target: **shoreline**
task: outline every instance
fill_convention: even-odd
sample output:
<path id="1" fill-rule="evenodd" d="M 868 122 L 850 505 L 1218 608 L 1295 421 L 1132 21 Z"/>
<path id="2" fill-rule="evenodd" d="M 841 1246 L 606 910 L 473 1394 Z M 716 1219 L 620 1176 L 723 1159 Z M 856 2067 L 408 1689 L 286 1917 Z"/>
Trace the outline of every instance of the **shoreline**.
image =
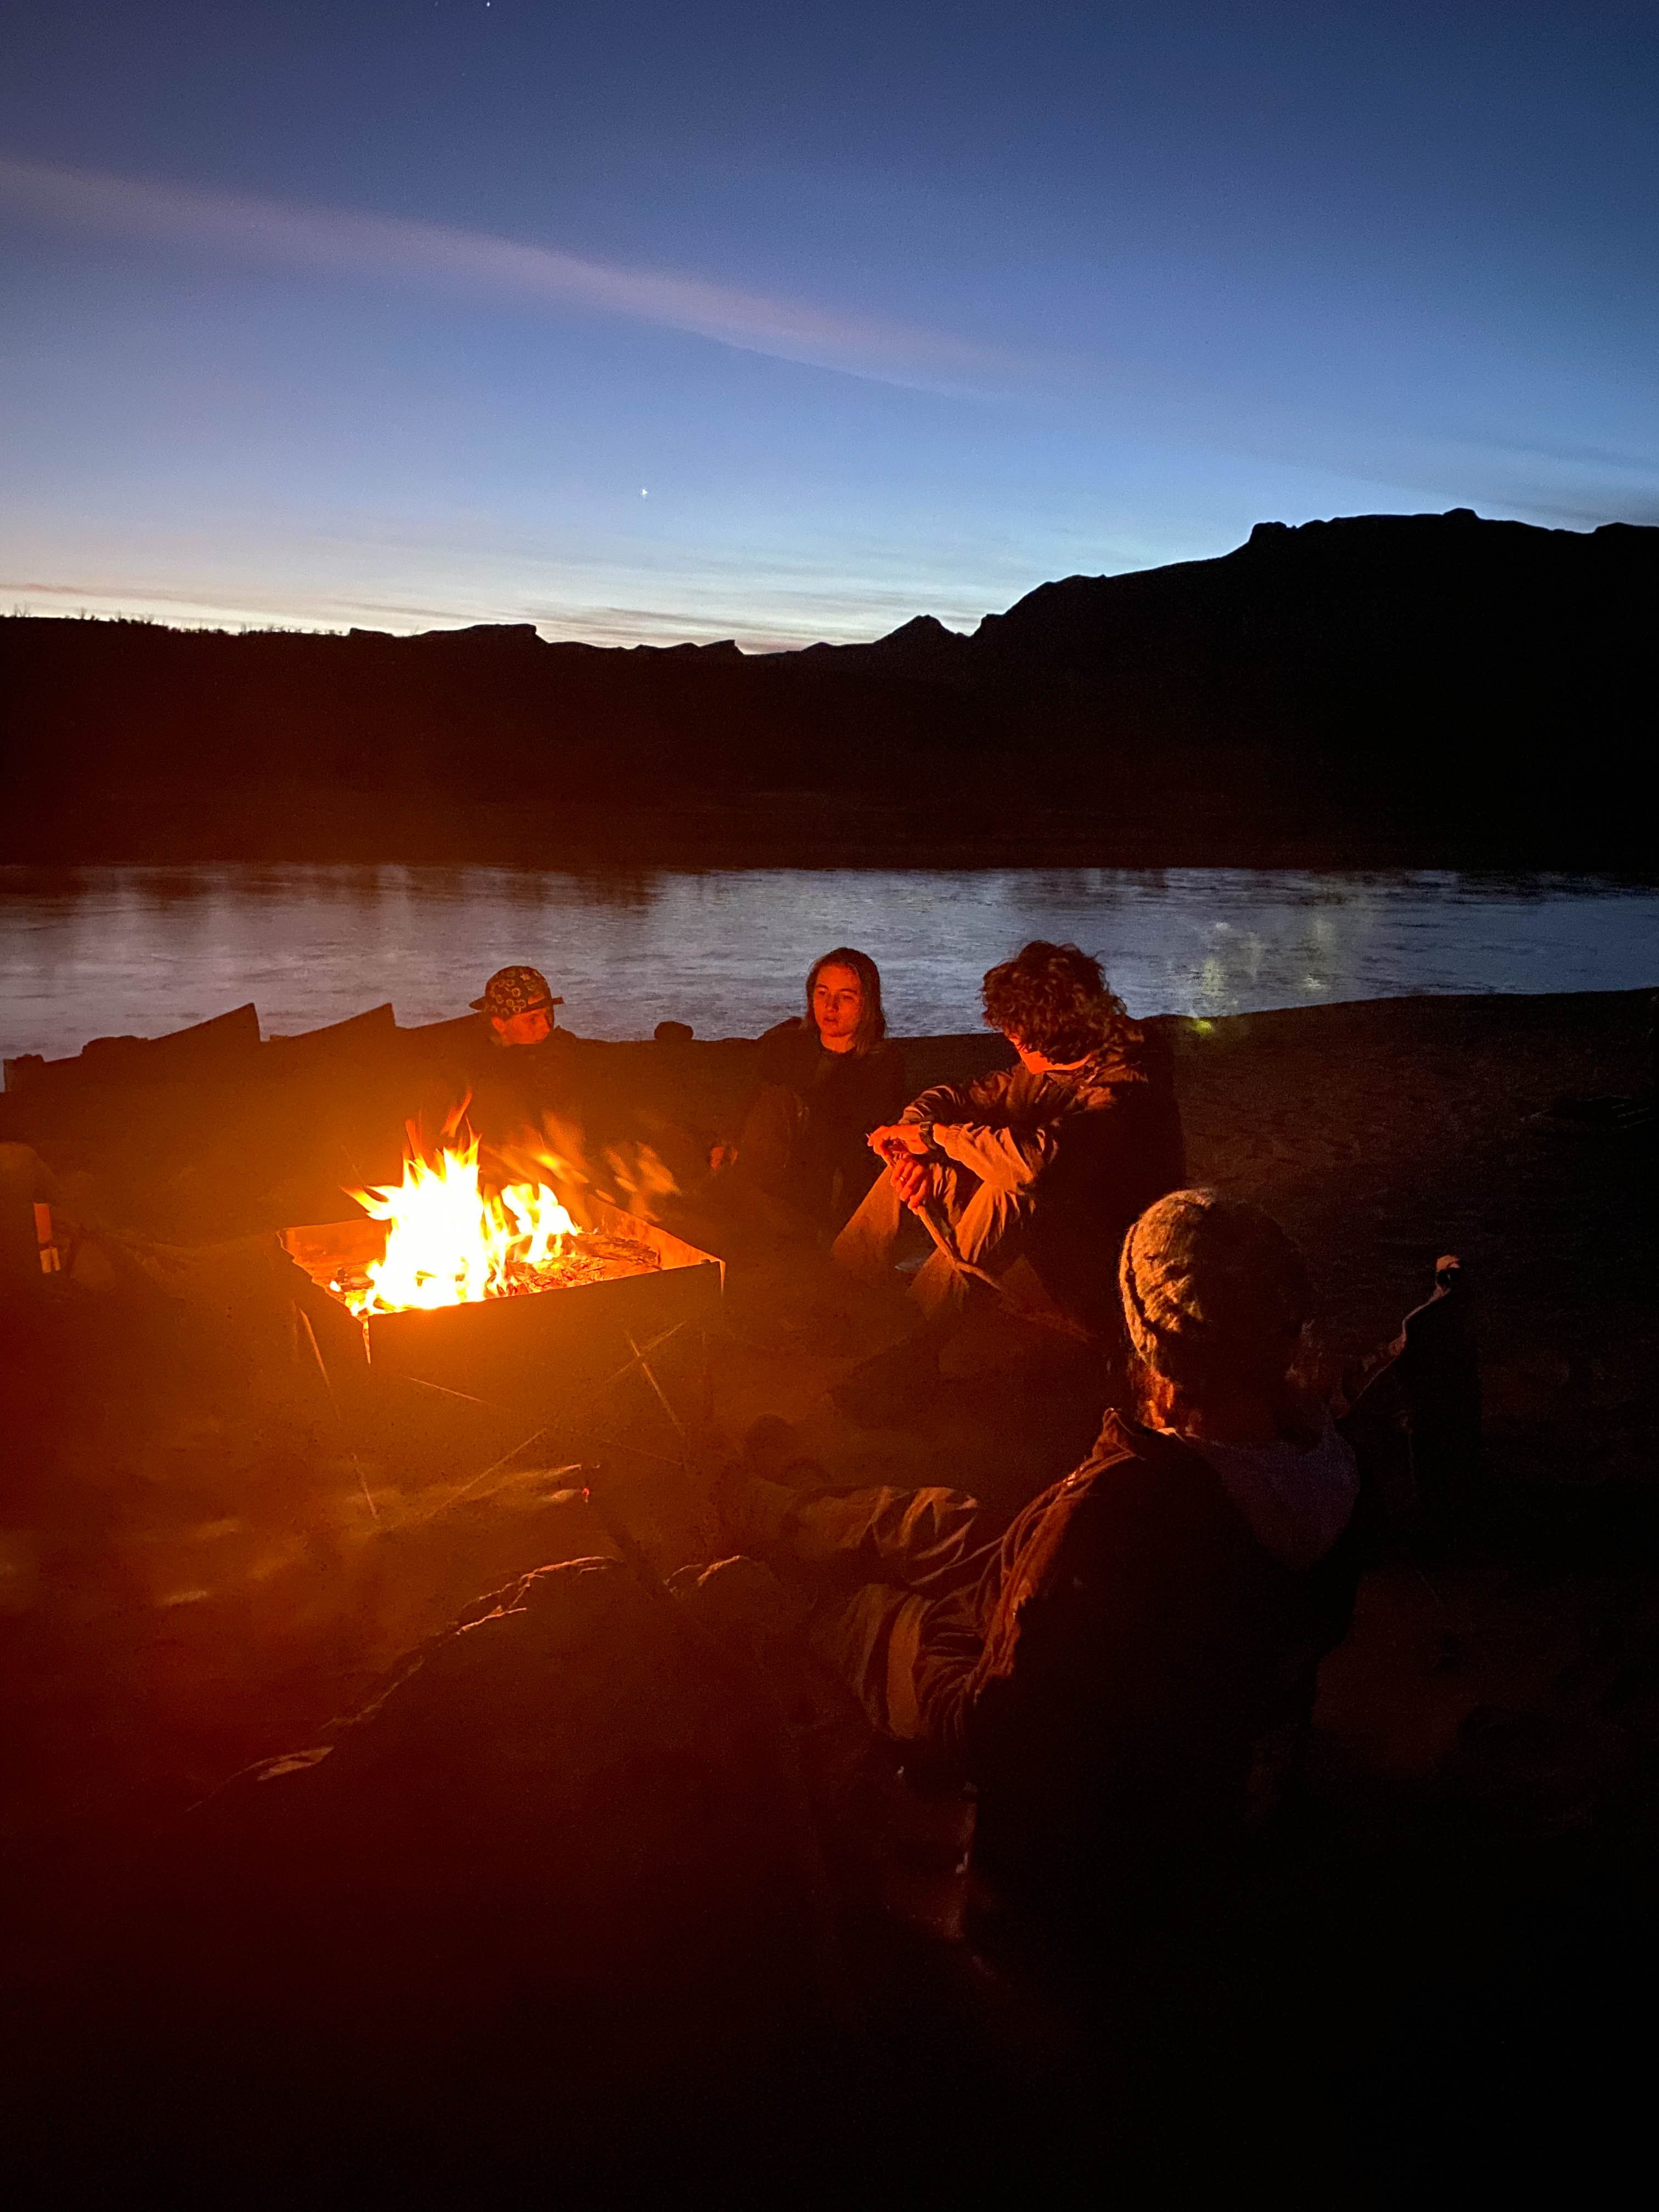
<path id="1" fill-rule="evenodd" d="M 52 1054 L 26 1050 L 7 1056 L 1 1096 L 89 1093 L 100 1084 L 141 1085 L 196 1074 L 210 1080 L 253 1081 L 298 1058 L 323 1065 L 335 1050 L 347 1056 L 343 1073 L 362 1066 L 362 1053 L 420 1053 L 426 1036 L 453 1027 L 453 1016 L 404 1024 L 389 1001 L 304 1030 L 269 1029 L 253 1000 L 173 1031 L 96 1036 L 70 1054 Z M 1497 1008 L 1507 1004 L 1565 1010 L 1626 1002 L 1650 1005 L 1653 1032 L 1659 1036 L 1659 975 L 1651 982 L 1577 992 L 1407 990 L 1199 1014 L 1169 1012 L 1131 1016 L 1139 1024 L 1164 1033 L 1177 1053 L 1200 1041 L 1242 1037 L 1248 1025 L 1294 1024 L 1404 1008 Z M 609 1065 L 638 1077 L 653 1068 L 718 1055 L 734 1072 L 744 1054 L 757 1048 L 760 1035 L 603 1037 L 561 1030 L 570 1044 L 600 1067 Z M 965 1079 L 984 1065 L 999 1064 L 1006 1049 L 996 1031 L 979 1028 L 887 1033 L 905 1054 L 918 1089 L 939 1081 Z"/>
<path id="2" fill-rule="evenodd" d="M 584 1041 L 644 1043 L 661 1023 L 689 1024 L 705 1038 L 756 1036 L 797 1006 L 796 976 L 826 945 L 854 937 L 882 963 L 892 1034 L 920 1038 L 973 1027 L 984 970 L 1029 938 L 1074 940 L 1097 954 L 1135 1017 L 1207 1018 L 1413 995 L 1502 995 L 1659 985 L 1659 895 L 1637 877 L 1425 871 L 1063 871 L 1054 869 L 672 872 L 237 864 L 47 869 L 0 866 L 0 1036 L 8 1059 L 60 1060 L 104 1038 L 164 1036 L 221 1018 L 237 985 L 257 1002 L 257 1029 L 267 1038 L 304 1036 L 374 1016 L 407 1033 L 455 1015 L 477 993 L 479 975 L 506 960 L 530 960 L 558 976 L 566 1027 Z"/>
<path id="3" fill-rule="evenodd" d="M 1316 1263 L 1328 1257 L 1336 1303 L 1365 1331 L 1382 1328 L 1403 1291 L 1381 1255 L 1412 1250 L 1418 1268 L 1462 1238 L 1483 1266 L 1517 1243 L 1528 1272 L 1539 1267 L 1538 1226 L 1516 1215 L 1513 1185 L 1524 1160 L 1595 1148 L 1595 1133 L 1566 1133 L 1549 1119 L 1560 1097 L 1649 1091 L 1654 1081 L 1655 987 L 1576 993 L 1412 994 L 1212 1017 L 1147 1017 L 1172 1053 L 1193 1179 L 1233 1189 L 1281 1213 Z M 400 1146 L 404 1104 L 426 1064 L 428 1028 L 398 1028 L 387 1005 L 302 1035 L 264 1039 L 252 1004 L 159 1040 L 105 1040 L 66 1060 L 9 1064 L 0 1104 L 0 1140 L 33 1146 L 57 1173 L 91 1171 L 108 1151 L 141 1218 L 172 1209 L 171 1237 L 187 1243 L 323 1216 L 270 1211 L 278 1191 L 321 1193 L 347 1178 L 325 1172 L 329 1146 L 344 1158 Z M 601 1115 L 643 1109 L 692 1128 L 725 1114 L 744 1086 L 755 1038 L 579 1040 L 574 1065 Z M 1006 1046 L 981 1028 L 901 1038 L 910 1090 L 963 1080 L 1005 1060 Z M 1343 1228 L 1348 1213 L 1388 1225 L 1382 1245 Z"/>

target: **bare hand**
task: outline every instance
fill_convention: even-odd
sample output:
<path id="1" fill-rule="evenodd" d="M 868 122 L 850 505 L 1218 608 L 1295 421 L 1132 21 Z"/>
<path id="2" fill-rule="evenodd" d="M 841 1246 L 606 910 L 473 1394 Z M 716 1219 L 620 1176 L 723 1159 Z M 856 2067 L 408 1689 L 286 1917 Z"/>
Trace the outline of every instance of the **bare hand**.
<path id="1" fill-rule="evenodd" d="M 901 1154 L 925 1156 L 930 1149 L 930 1139 L 919 1124 L 902 1121 L 874 1129 L 870 1133 L 867 1141 L 871 1148 L 890 1162 Z"/>
<path id="2" fill-rule="evenodd" d="M 901 1200 L 914 1212 L 920 1212 L 937 1194 L 937 1178 L 935 1170 L 931 1164 L 905 1154 L 891 1162 L 889 1171 L 896 1191 Z"/>

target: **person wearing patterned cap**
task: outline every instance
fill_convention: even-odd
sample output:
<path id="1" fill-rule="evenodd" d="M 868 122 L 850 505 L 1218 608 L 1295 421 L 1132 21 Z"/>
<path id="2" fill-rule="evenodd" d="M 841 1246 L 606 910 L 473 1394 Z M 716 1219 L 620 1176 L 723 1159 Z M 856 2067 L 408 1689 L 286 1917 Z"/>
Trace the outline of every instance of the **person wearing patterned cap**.
<path id="1" fill-rule="evenodd" d="M 465 1101 L 467 1125 L 489 1153 L 495 1146 L 533 1142 L 550 1114 L 563 1121 L 580 1121 L 582 1110 L 578 1069 L 582 1042 L 557 1024 L 556 1011 L 563 1002 L 538 969 L 515 963 L 495 970 L 465 1016 L 413 1033 L 424 1071 L 416 1118 L 428 1135 L 441 1129 Z"/>
<path id="2" fill-rule="evenodd" d="M 511 965 L 497 970 L 488 981 L 483 994 L 470 1005 L 486 1018 L 492 1042 L 501 1047 L 528 1047 L 545 1042 L 557 1025 L 556 1010 L 564 1000 L 552 994 L 544 975 L 527 965 Z"/>
<path id="3" fill-rule="evenodd" d="M 1241 1827 L 1306 1732 L 1318 1659 L 1346 1634 L 1357 1579 L 1358 1468 L 1322 1404 L 1301 1397 L 1291 1375 L 1314 1303 L 1306 1264 L 1280 1225 L 1254 1206 L 1204 1190 L 1171 1192 L 1140 1213 L 1123 1241 L 1118 1280 L 1133 1361 L 1135 1411 L 1109 1411 L 1091 1455 L 1003 1528 L 987 1507 L 946 1488 L 813 1492 L 822 1472 L 798 1462 L 787 1482 L 726 1477 L 720 1498 L 732 1539 L 819 1591 L 810 1635 L 886 1735 L 928 1746 L 977 1789 L 981 1870 L 1033 1908 L 1081 1915 L 1167 1888 L 1221 1838 Z"/>

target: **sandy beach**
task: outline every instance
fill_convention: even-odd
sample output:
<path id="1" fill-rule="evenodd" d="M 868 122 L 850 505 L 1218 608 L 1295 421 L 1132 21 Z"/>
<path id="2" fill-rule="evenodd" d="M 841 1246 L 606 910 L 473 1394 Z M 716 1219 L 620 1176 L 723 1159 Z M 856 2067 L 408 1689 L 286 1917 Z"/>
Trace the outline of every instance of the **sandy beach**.
<path id="1" fill-rule="evenodd" d="M 1375 2043 L 1422 2002 L 1435 2018 L 1411 2052 L 1412 2069 L 1511 2002 L 1542 2037 L 1553 2008 L 1597 1987 L 1647 1912 L 1635 1875 L 1659 1820 L 1659 1583 L 1654 1451 L 1659 1411 L 1651 1133 L 1581 1103 L 1650 1086 L 1652 1039 L 1645 993 L 1548 998 L 1406 999 L 1168 1025 L 1194 1176 L 1271 1208 L 1304 1243 L 1322 1291 L 1320 1346 L 1331 1374 L 1387 1339 L 1429 1291 L 1438 1254 L 1462 1258 L 1479 1304 L 1486 1415 L 1487 1498 L 1459 1543 L 1427 1548 L 1406 1528 L 1364 1581 L 1354 1632 L 1323 1669 L 1309 1818 L 1291 1874 L 1316 1923 L 1321 1998 Z M 3 1698 L 11 1743 L 1 1817 L 25 1994 L 82 1972 L 64 1930 L 113 1864 L 242 1766 L 308 1741 L 406 1650 L 512 1575 L 604 1544 L 533 1450 L 483 1483 L 477 1471 L 514 1440 L 511 1427 L 425 1413 L 345 1446 L 331 1409 L 291 1382 L 265 1327 L 271 1289 L 246 1256 L 279 1221 L 219 1220 L 174 1148 L 165 1160 L 175 1219 L 192 1188 L 200 1205 L 172 1295 L 140 1307 L 88 1293 L 17 1322 L 3 1407 Z M 731 1439 L 763 1411 L 792 1419 L 836 1480 L 947 1480 L 1012 1509 L 1075 1462 L 1098 1414 L 1073 1376 L 962 1382 L 905 1426 L 857 1430 L 824 1407 L 823 1392 L 894 1328 L 892 1310 L 851 1294 L 818 1259 L 799 1255 L 733 1260 L 713 1369 L 716 1425 Z M 695 1479 L 662 1454 L 614 1466 L 612 1501 L 660 1574 L 709 1553 L 719 1535 Z M 3 1131 L 70 1179 L 98 1166 L 91 1121 L 54 1138 L 24 1092 L 6 1101 Z M 906 1045 L 916 1084 L 986 1064 L 996 1041 L 969 1036 Z M 690 1048 L 713 1088 L 741 1082 L 745 1047 Z M 624 1091 L 660 1066 L 645 1045 L 605 1048 Z M 135 1220 L 156 1218 L 130 1158 L 116 1176 Z M 1542 1942 L 1540 1914 L 1572 1932 Z"/>
<path id="2" fill-rule="evenodd" d="M 1653 1468 L 1658 1337 L 1652 1270 L 1652 1202 L 1643 1137 L 1553 1112 L 1560 1102 L 1638 1092 L 1651 1078 L 1648 1000 L 1628 993 L 1548 998 L 1407 999 L 1165 1025 L 1172 1044 L 1193 1179 L 1247 1196 L 1277 1213 L 1305 1247 L 1321 1287 L 1320 1347 L 1331 1375 L 1392 1336 L 1404 1311 L 1428 1294 L 1439 1253 L 1462 1258 L 1480 1307 L 1491 1480 L 1497 1499 L 1540 1499 L 1593 1518 L 1599 1501 L 1647 1496 Z M 43 1317 L 40 1359 L 15 1366 L 7 1406 L 8 1638 L 17 1644 L 13 1712 L 35 1704 L 42 1682 L 24 1653 L 67 1636 L 61 1689 L 105 1700 L 91 1653 L 106 1635 L 124 1694 L 143 1678 L 147 1643 L 163 1624 L 140 1602 L 133 1559 L 184 1545 L 197 1523 L 218 1530 L 189 1581 L 217 1598 L 211 1543 L 222 1541 L 231 1582 L 260 1540 L 222 1534 L 228 1522 L 340 1520 L 329 1470 L 340 1454 L 313 1406 L 287 1401 L 234 1334 L 260 1296 L 242 1281 L 258 1223 L 234 1174 L 235 1128 L 185 1158 L 189 1133 L 136 1160 L 131 1115 L 104 1124 L 71 1117 L 38 1138 L 47 1163 L 71 1179 L 96 1167 L 135 1226 L 152 1237 L 165 1222 L 192 1317 L 185 1353 L 168 1298 L 112 1333 L 94 1296 Z M 1012 1507 L 1065 1469 L 1094 1409 L 1031 1421 L 987 1407 L 971 1389 L 905 1431 L 859 1431 L 816 1412 L 826 1388 L 894 1327 L 893 1313 L 862 1304 L 809 1253 L 732 1264 L 724 1334 L 714 1352 L 716 1421 L 734 1437 L 761 1412 L 817 1421 L 811 1439 L 838 1479 L 947 1480 Z M 343 1690 L 341 1638 L 367 1641 L 346 1675 L 387 1662 L 400 1632 L 424 1633 L 476 1594 L 459 1556 L 414 1611 L 397 1602 L 375 1631 L 330 1625 L 311 1680 L 284 1634 L 283 1719 L 264 1713 L 252 1676 L 216 1705 L 212 1733 L 233 1762 L 282 1747 L 283 1730 L 325 1717 Z M 915 1085 L 989 1064 L 998 1041 L 973 1036 L 906 1044 Z M 210 1778 L 214 1753 L 173 1740 L 162 1698 L 155 1741 L 129 1741 L 155 1787 L 182 1760 L 186 1790 Z M 702 1528 L 688 1499 L 648 1483 L 640 1502 L 661 1544 L 691 1555 Z M 395 1439 L 362 1446 L 394 1501 L 407 1481 L 427 1510 L 441 1500 L 448 1469 L 400 1470 Z M 659 1047 L 600 1047 L 617 1090 L 636 1096 L 661 1080 Z M 745 1047 L 689 1047 L 705 1100 L 742 1085 Z M 489 1531 L 488 1571 L 502 1575 L 537 1563 L 537 1528 Z M 27 1141 L 41 1115 L 27 1092 L 5 1101 L 5 1138 Z M 203 1613 L 172 1606 L 162 1642 L 174 1650 Z M 12 1815 L 29 1829 L 45 1808 L 28 1789 Z M 321 1582 L 303 1608 L 325 1630 L 327 1602 Z M 466 1516 L 481 1539 L 490 1518 L 472 1496 Z M 327 1189 L 301 1214 L 319 1218 Z"/>

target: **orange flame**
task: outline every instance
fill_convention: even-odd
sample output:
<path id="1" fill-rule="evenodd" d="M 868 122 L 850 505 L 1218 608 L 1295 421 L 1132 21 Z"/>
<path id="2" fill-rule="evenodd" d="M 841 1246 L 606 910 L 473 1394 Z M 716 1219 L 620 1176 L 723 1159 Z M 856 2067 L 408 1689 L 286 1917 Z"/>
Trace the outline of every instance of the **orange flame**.
<path id="1" fill-rule="evenodd" d="M 389 1224 L 385 1256 L 367 1266 L 368 1287 L 343 1289 L 344 1302 L 357 1314 L 444 1307 L 541 1288 L 538 1277 L 558 1258 L 578 1227 L 553 1190 L 544 1184 L 513 1183 L 492 1197 L 480 1188 L 475 1138 L 456 1146 L 444 1145 L 430 1159 L 416 1152 L 405 1158 L 402 1184 L 354 1192 L 369 1216 Z"/>

